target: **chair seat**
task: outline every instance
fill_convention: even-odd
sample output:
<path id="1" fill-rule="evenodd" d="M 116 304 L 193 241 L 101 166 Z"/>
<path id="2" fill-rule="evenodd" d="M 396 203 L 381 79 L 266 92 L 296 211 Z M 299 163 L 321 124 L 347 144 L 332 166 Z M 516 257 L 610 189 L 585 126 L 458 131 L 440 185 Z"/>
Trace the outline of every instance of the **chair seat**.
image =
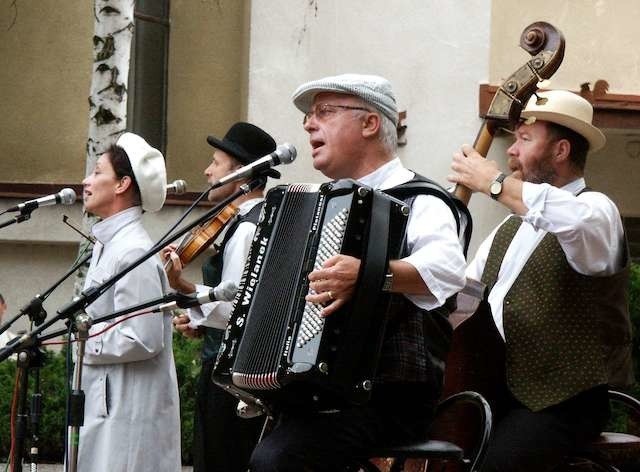
<path id="1" fill-rule="evenodd" d="M 411 443 L 395 446 L 376 449 L 369 452 L 367 457 L 402 457 L 425 458 L 448 460 L 460 460 L 464 457 L 464 452 L 461 448 L 454 444 L 446 441 L 432 440 L 426 441 L 418 441 Z"/>
<path id="2" fill-rule="evenodd" d="M 592 446 L 600 448 L 633 447 L 640 448 L 640 437 L 634 435 L 623 433 L 603 432 L 600 437 L 592 442 Z"/>
<path id="3" fill-rule="evenodd" d="M 640 457 L 640 437 L 631 434 L 608 432 L 604 432 L 590 444 L 591 449 L 605 455 L 614 463 L 625 461 Z"/>

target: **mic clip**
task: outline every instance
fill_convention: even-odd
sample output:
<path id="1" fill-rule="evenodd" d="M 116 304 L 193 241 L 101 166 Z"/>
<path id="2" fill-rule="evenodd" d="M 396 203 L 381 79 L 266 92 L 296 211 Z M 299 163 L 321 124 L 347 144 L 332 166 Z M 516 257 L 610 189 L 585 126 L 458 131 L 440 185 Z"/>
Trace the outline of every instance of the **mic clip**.
<path id="1" fill-rule="evenodd" d="M 190 308 L 194 306 L 199 305 L 197 298 L 194 294 L 183 294 L 179 292 L 175 294 L 175 299 L 174 301 L 177 308 L 185 309 Z"/>

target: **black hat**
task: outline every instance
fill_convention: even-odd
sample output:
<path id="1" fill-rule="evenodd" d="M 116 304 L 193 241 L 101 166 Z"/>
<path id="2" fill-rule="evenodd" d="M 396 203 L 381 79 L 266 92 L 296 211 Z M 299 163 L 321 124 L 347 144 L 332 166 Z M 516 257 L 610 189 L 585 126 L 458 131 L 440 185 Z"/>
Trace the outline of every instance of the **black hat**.
<path id="1" fill-rule="evenodd" d="M 271 153 L 276 150 L 276 144 L 273 138 L 267 133 L 260 128 L 252 124 L 244 122 L 238 122 L 231 126 L 222 140 L 212 136 L 207 136 L 207 142 L 212 146 L 225 152 L 235 158 L 242 164 L 247 165 Z M 267 177 L 280 178 L 281 174 L 276 170 L 272 168 L 266 172 Z"/>

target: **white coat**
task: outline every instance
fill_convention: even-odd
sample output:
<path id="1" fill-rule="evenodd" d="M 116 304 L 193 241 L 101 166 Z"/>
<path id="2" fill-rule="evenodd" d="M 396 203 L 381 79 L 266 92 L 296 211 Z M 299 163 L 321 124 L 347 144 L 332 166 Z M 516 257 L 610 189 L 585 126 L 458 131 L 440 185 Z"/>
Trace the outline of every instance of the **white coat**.
<path id="1" fill-rule="evenodd" d="M 87 341 L 82 376 L 82 388 L 85 393 L 84 425 L 80 429 L 78 468 L 79 472 L 175 472 L 180 470 L 180 433 L 178 388 L 172 349 L 172 326 L 169 314 L 148 314 L 128 319 L 102 334 Z M 141 212 L 139 207 L 134 207 L 107 218 L 94 226 L 93 233 L 98 238 L 84 288 L 97 285 L 127 266 L 153 245 L 140 221 Z M 94 318 L 161 296 L 166 286 L 164 273 L 158 257 L 154 256 L 125 276 L 87 308 L 86 312 Z M 94 324 L 89 334 L 96 333 L 115 323 L 118 319 Z"/>

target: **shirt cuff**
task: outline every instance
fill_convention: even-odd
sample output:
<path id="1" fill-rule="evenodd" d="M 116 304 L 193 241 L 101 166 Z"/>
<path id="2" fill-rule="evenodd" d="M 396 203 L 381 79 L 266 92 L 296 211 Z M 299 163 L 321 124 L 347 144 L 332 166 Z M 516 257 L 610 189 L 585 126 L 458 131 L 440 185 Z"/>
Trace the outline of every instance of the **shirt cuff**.
<path id="1" fill-rule="evenodd" d="M 522 199 L 523 203 L 527 208 L 527 213 L 522 216 L 523 221 L 533 226 L 536 230 L 540 228 L 540 223 L 542 219 L 548 192 L 551 187 L 550 185 L 545 183 L 541 184 L 535 184 L 528 182 L 523 182 L 522 193 Z"/>

